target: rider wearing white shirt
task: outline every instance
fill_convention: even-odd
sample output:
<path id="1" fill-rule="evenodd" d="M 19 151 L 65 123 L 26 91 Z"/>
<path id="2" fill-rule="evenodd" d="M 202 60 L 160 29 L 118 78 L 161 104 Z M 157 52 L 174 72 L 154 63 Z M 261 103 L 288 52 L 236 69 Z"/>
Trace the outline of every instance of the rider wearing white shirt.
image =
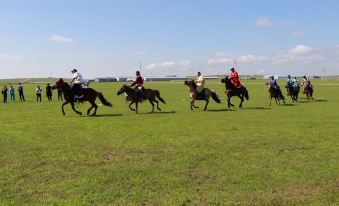
<path id="1" fill-rule="evenodd" d="M 82 90 L 81 92 L 83 82 L 82 75 L 75 69 L 74 69 L 71 71 L 73 75 L 71 83 L 71 88 L 77 99 L 78 97 L 78 99 L 82 98 Z"/>
<path id="2" fill-rule="evenodd" d="M 203 91 L 205 82 L 204 78 L 201 74 L 201 72 L 198 72 L 197 76 L 195 81 L 197 86 L 196 91 L 199 93 Z"/>

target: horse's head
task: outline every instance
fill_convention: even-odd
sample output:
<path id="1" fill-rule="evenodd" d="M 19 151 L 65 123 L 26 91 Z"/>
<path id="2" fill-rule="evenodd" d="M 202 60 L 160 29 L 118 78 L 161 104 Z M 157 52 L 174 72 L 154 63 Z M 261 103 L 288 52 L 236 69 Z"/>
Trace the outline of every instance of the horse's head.
<path id="1" fill-rule="evenodd" d="M 197 87 L 195 81 L 192 79 L 188 79 L 190 80 L 185 80 L 184 83 L 186 85 L 189 87 L 197 88 L 195 87 Z"/>
<path id="2" fill-rule="evenodd" d="M 226 83 L 230 82 L 230 80 L 229 76 L 225 76 L 225 77 L 221 79 L 221 83 Z"/>
<path id="3" fill-rule="evenodd" d="M 53 90 L 59 88 L 60 88 L 60 87 L 64 82 L 62 78 L 61 78 L 55 82 L 52 86 L 52 88 Z"/>
<path id="4" fill-rule="evenodd" d="M 117 93 L 117 95 L 119 95 L 125 92 L 126 92 L 126 90 L 128 86 L 126 85 L 122 85 Z"/>

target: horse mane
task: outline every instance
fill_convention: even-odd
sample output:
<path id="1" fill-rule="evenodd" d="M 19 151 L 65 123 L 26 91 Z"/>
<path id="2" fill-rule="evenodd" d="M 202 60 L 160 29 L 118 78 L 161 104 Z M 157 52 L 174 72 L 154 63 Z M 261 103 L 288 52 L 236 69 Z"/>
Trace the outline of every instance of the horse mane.
<path id="1" fill-rule="evenodd" d="M 235 88 L 230 79 L 228 76 L 225 76 L 224 78 L 224 82 L 226 86 L 227 89 L 234 89 Z"/>

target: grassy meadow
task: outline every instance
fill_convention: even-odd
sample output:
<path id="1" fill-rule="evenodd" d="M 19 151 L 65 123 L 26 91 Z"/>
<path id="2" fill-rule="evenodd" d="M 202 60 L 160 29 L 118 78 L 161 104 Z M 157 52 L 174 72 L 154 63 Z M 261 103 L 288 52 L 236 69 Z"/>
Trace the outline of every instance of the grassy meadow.
<path id="1" fill-rule="evenodd" d="M 44 94 L 42 103 L 36 102 L 34 91 L 37 84 L 24 84 L 26 102 L 20 102 L 16 92 L 16 102 L 0 103 L 0 205 L 338 205 L 339 199 L 339 108 L 339 80 L 313 81 L 315 102 L 308 102 L 302 93 L 298 103 L 292 103 L 288 96 L 286 105 L 277 105 L 273 103 L 269 108 L 268 89 L 263 80 L 254 80 L 242 81 L 250 93 L 250 100 L 244 102 L 242 110 L 237 107 L 228 110 L 224 92 L 224 85 L 217 81 L 207 81 L 205 86 L 216 90 L 223 103 L 218 104 L 211 100 L 207 111 L 203 111 L 204 102 L 198 101 L 199 109 L 190 111 L 188 88 L 181 82 L 147 82 L 146 87 L 159 89 L 167 104 L 160 104 L 162 112 L 149 113 L 152 108 L 147 101 L 139 106 L 139 114 L 130 111 L 123 97 L 115 95 L 122 83 L 92 83 L 90 87 L 103 92 L 104 96 L 113 104 L 113 108 L 99 106 L 96 117 L 80 116 L 73 112 L 68 104 L 65 108 L 66 116 L 61 114 L 61 102 L 56 101 L 57 95 L 54 90 L 52 102 L 48 102 Z M 89 104 L 78 104 L 77 108 L 85 114 Z M 239 104 L 239 100 L 233 96 L 232 102 Z M 285 80 L 279 80 L 281 87 L 285 84 Z"/>

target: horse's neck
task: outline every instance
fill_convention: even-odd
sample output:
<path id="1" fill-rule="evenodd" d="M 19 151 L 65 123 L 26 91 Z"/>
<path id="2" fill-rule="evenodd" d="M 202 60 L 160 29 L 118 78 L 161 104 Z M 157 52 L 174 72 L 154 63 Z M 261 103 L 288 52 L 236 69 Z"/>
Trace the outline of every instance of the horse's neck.
<path id="1" fill-rule="evenodd" d="M 228 81 L 225 82 L 226 89 L 234 89 L 234 87 L 232 83 L 228 80 Z"/>
<path id="2" fill-rule="evenodd" d="M 127 87 L 125 89 L 126 94 L 129 95 L 136 93 L 136 92 L 133 88 Z"/>
<path id="3" fill-rule="evenodd" d="M 195 93 L 196 91 L 196 90 L 193 86 L 192 84 L 190 87 L 189 85 L 189 90 L 191 93 Z"/>
<path id="4" fill-rule="evenodd" d="M 60 87 L 62 88 L 60 89 L 64 92 L 68 92 L 72 90 L 71 89 L 70 85 L 65 82 L 63 83 L 62 83 Z"/>

